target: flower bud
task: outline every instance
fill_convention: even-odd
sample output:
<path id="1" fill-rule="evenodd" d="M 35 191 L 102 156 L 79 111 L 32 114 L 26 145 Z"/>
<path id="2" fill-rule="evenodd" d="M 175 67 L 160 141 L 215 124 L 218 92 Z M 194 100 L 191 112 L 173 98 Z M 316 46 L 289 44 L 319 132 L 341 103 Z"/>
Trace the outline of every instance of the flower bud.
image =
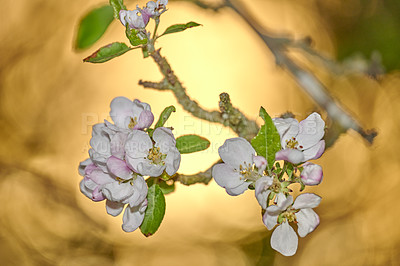
<path id="1" fill-rule="evenodd" d="M 303 170 L 301 173 L 301 178 L 303 183 L 310 186 L 317 185 L 321 183 L 323 176 L 323 174 L 322 167 L 316 164 L 315 164 L 308 162 L 304 164 L 303 165 Z"/>

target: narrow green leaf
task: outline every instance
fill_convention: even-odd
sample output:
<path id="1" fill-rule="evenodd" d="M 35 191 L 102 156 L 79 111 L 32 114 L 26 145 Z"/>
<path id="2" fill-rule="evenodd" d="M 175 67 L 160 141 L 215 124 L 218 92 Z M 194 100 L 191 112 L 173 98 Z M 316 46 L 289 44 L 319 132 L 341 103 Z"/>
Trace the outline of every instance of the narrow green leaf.
<path id="1" fill-rule="evenodd" d="M 200 26 L 200 25 L 202 25 L 195 22 L 189 22 L 185 24 L 178 24 L 172 25 L 167 28 L 164 33 L 159 36 L 160 37 L 164 35 L 174 33 L 183 31 L 189 28 Z"/>
<path id="2" fill-rule="evenodd" d="M 108 61 L 125 53 L 131 50 L 133 48 L 128 47 L 125 43 L 114 42 L 101 48 L 88 57 L 82 60 L 85 62 L 96 63 L 102 63 Z"/>
<path id="3" fill-rule="evenodd" d="M 267 159 L 268 163 L 268 170 L 271 169 L 275 161 L 275 153 L 281 149 L 280 138 L 279 134 L 271 118 L 262 106 L 259 114 L 261 118 L 262 117 L 265 123 L 260 129 L 256 137 L 252 139 L 251 143 L 253 147 L 259 155 L 263 156 Z"/>
<path id="4" fill-rule="evenodd" d="M 168 106 L 170 107 L 166 107 L 161 114 L 155 126 L 155 128 L 161 127 L 164 126 L 164 125 L 168 119 L 170 117 L 171 113 L 176 111 L 176 108 L 173 106 Z"/>
<path id="5" fill-rule="evenodd" d="M 206 149 L 210 146 L 210 142 L 206 139 L 197 135 L 183 135 L 185 136 L 181 136 L 176 139 L 176 146 L 179 151 L 181 154 L 190 153 L 201 151 Z"/>
<path id="6" fill-rule="evenodd" d="M 147 209 L 146 208 L 144 219 L 140 227 L 142 233 L 147 237 L 152 235 L 156 232 L 160 225 L 163 219 L 165 212 L 165 198 L 163 193 L 158 184 L 152 184 L 148 190 L 147 198 L 148 202 Z"/>
<path id="7" fill-rule="evenodd" d="M 76 42 L 76 49 L 84 49 L 89 47 L 93 45 L 104 33 L 110 24 L 113 20 L 113 10 L 111 6 L 106 5 L 99 8 L 93 10 L 86 15 L 81 21 L 79 25 L 78 30 Z"/>
<path id="8" fill-rule="evenodd" d="M 124 4 L 123 5 L 123 0 L 110 0 L 109 2 L 110 4 L 113 9 L 113 14 L 116 19 L 119 20 L 119 13 L 121 9 L 126 10 L 126 8 Z"/>

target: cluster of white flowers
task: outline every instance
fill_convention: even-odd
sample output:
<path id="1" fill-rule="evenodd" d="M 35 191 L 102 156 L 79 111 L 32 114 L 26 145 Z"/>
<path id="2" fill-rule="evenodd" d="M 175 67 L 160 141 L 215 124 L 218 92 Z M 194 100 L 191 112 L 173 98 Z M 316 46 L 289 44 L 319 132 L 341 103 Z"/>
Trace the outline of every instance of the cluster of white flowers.
<path id="1" fill-rule="evenodd" d="M 145 28 L 151 18 L 156 19 L 163 13 L 166 11 L 166 5 L 168 4 L 168 0 L 157 0 L 156 2 L 152 1 L 147 2 L 146 7 L 141 8 L 140 9 L 138 5 L 135 10 L 120 10 L 119 17 L 121 22 L 125 27 L 128 22 L 129 27 L 133 29 L 141 30 Z"/>
<path id="2" fill-rule="evenodd" d="M 277 225 L 271 237 L 271 246 L 285 256 L 295 255 L 298 244 L 298 237 L 289 223 L 297 224 L 299 237 L 304 237 L 319 225 L 319 217 L 313 210 L 321 202 L 321 197 L 311 193 L 300 194 L 293 203 L 293 198 L 290 194 L 291 190 L 288 186 L 295 183 L 300 183 L 303 189 L 306 185 L 318 185 L 322 180 L 323 175 L 321 166 L 308 162 L 309 160 L 318 159 L 323 153 L 325 149 L 325 141 L 323 140 L 325 125 L 319 114 L 313 113 L 304 120 L 300 122 L 292 118 L 276 118 L 272 120 L 280 136 L 281 148 L 275 155 L 275 161 L 284 160 L 284 165 L 282 169 L 278 163 L 267 171 L 268 162 L 263 156 L 256 156 L 256 151 L 248 141 L 243 138 L 236 138 L 228 139 L 219 149 L 219 154 L 224 163 L 218 164 L 212 168 L 212 174 L 217 184 L 224 188 L 229 195 L 236 196 L 241 194 L 249 188 L 254 188 L 256 197 L 263 211 L 263 222 L 270 231 Z"/>
<path id="3" fill-rule="evenodd" d="M 106 120 L 102 123 L 94 125 L 90 142 L 89 158 L 79 164 L 79 173 L 84 177 L 80 184 L 80 189 L 83 194 L 93 201 L 101 201 L 106 200 L 106 208 L 108 215 L 117 216 L 122 212 L 125 206 L 122 229 L 127 232 L 131 232 L 135 230 L 142 224 L 147 206 L 147 194 L 148 188 L 144 176 L 159 177 L 165 170 L 168 175 L 174 175 L 179 168 L 181 156 L 176 146 L 175 138 L 169 128 L 161 127 L 155 129 L 151 136 L 144 130 L 150 127 L 153 122 L 154 118 L 149 105 L 138 100 L 132 101 L 124 97 L 118 97 L 112 100 L 110 115 L 114 124 Z"/>

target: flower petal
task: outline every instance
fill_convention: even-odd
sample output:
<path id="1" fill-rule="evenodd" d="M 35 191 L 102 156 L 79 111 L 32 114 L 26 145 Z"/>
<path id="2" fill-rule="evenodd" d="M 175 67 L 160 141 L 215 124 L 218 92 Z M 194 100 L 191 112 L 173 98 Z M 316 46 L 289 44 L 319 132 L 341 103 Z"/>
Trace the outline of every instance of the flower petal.
<path id="1" fill-rule="evenodd" d="M 267 189 L 271 186 L 273 182 L 273 178 L 272 178 L 268 176 L 263 176 L 257 180 L 255 184 L 255 195 L 257 199 L 257 200 L 262 208 L 266 210 L 267 206 L 268 197 L 271 191 Z"/>
<path id="2" fill-rule="evenodd" d="M 136 230 L 142 223 L 144 218 L 145 210 L 145 205 L 147 208 L 147 200 L 146 200 L 140 205 L 135 207 L 131 207 L 127 206 L 124 213 L 123 218 L 123 222 L 122 229 L 126 232 L 132 232 Z"/>
<path id="3" fill-rule="evenodd" d="M 315 228 L 319 225 L 320 219 L 319 221 L 319 216 L 311 209 L 301 209 L 297 214 L 296 212 L 296 217 L 298 228 L 298 233 L 300 237 L 304 237 L 308 234 L 315 230 Z"/>
<path id="4" fill-rule="evenodd" d="M 310 115 L 304 120 L 299 123 L 300 127 L 300 131 L 296 138 L 296 139 L 299 143 L 299 145 L 303 146 L 303 149 L 307 149 L 315 145 L 321 140 L 324 135 L 325 123 L 319 114 L 314 112 Z"/>
<path id="5" fill-rule="evenodd" d="M 125 153 L 125 145 L 127 138 L 127 134 L 122 132 L 118 132 L 113 136 L 111 138 L 110 147 L 112 155 L 120 159 L 124 159 Z"/>
<path id="6" fill-rule="evenodd" d="M 323 176 L 323 174 L 322 167 L 316 164 L 314 164 L 309 162 L 304 164 L 303 163 L 303 168 L 304 168 L 301 173 L 301 179 L 304 185 L 308 185 L 311 186 L 320 184 L 322 180 Z"/>
<path id="7" fill-rule="evenodd" d="M 127 165 L 125 161 L 113 156 L 111 156 L 107 161 L 107 166 L 109 170 L 109 172 L 116 176 L 125 180 L 131 179 L 132 177 L 132 171 Z"/>
<path id="8" fill-rule="evenodd" d="M 278 215 L 272 215 L 267 212 L 265 212 L 263 216 L 263 222 L 267 228 L 268 230 L 272 230 L 277 223 Z"/>
<path id="9" fill-rule="evenodd" d="M 268 164 L 266 159 L 262 156 L 257 156 L 253 155 L 253 161 L 256 167 L 258 168 L 258 171 L 261 175 L 262 173 L 266 168 L 267 164 Z"/>
<path id="10" fill-rule="evenodd" d="M 96 168 L 91 171 L 86 171 L 86 173 L 85 177 L 91 180 L 97 184 L 100 185 L 102 185 L 113 182 L 116 180 L 113 178 L 108 174 L 103 172 L 100 168 Z"/>
<path id="11" fill-rule="evenodd" d="M 295 232 L 292 227 L 287 223 L 289 222 L 283 222 L 281 225 L 276 228 L 272 234 L 271 239 L 271 247 L 285 256 L 291 256 L 295 254 L 297 250 L 298 242 L 298 238 Z"/>
<path id="12" fill-rule="evenodd" d="M 237 187 L 241 185 L 245 182 L 242 178 L 241 180 L 241 175 L 236 171 L 230 166 L 230 165 L 223 163 L 215 165 L 212 169 L 212 176 L 218 185 L 224 188 L 228 189 L 232 189 Z"/>
<path id="13" fill-rule="evenodd" d="M 130 197 L 134 192 L 134 188 L 129 182 L 127 183 L 120 183 L 116 181 L 115 182 L 107 184 L 103 186 L 102 187 L 102 191 L 105 197 L 111 201 L 114 201 L 119 202 L 124 200 Z"/>
<path id="14" fill-rule="evenodd" d="M 284 148 L 286 148 L 286 143 L 294 138 L 296 138 L 299 133 L 300 129 L 299 123 L 297 120 L 293 119 L 290 124 L 289 127 L 281 138 L 281 146 Z"/>
<path id="15" fill-rule="evenodd" d="M 176 147 L 171 147 L 169 151 L 165 160 L 167 174 L 171 176 L 175 174 L 179 168 L 181 160 L 181 155 Z"/>
<path id="16" fill-rule="evenodd" d="M 297 128 L 299 123 L 296 119 L 292 118 L 274 118 L 272 119 L 277 130 L 281 138 L 281 144 L 284 149 L 286 146 L 286 139 L 283 139 L 283 137 L 288 131 L 290 127 L 292 131 L 293 130 Z M 289 139 L 293 136 L 296 136 L 298 132 L 296 129 L 290 136 Z"/>
<path id="17" fill-rule="evenodd" d="M 114 202 L 107 199 L 106 202 L 106 210 L 108 214 L 114 216 L 118 216 L 122 211 L 125 205 L 125 204 L 118 202 Z"/>
<path id="18" fill-rule="evenodd" d="M 275 155 L 275 160 L 284 160 L 290 162 L 294 164 L 298 164 L 305 161 L 305 160 L 303 152 L 300 151 L 296 149 L 285 149 L 278 151 Z"/>
<path id="19" fill-rule="evenodd" d="M 313 193 L 306 193 L 299 195 L 296 199 L 293 205 L 293 208 L 296 209 L 314 208 L 318 206 L 320 203 L 322 198 L 319 196 Z"/>
<path id="20" fill-rule="evenodd" d="M 154 116 L 151 111 L 145 110 L 143 110 L 140 114 L 138 121 L 138 122 L 134 127 L 133 129 L 142 129 L 150 127 L 154 120 Z"/>
<path id="21" fill-rule="evenodd" d="M 87 198 L 92 199 L 92 190 L 88 189 L 85 185 L 85 180 L 83 180 L 85 179 L 81 180 L 79 185 L 81 193 L 85 195 Z"/>
<path id="22" fill-rule="evenodd" d="M 139 114 L 137 114 L 137 118 L 135 115 L 134 117 L 133 108 L 133 102 L 127 98 L 125 97 L 115 97 L 111 102 L 110 106 L 111 110 L 110 111 L 110 115 L 113 121 L 117 127 L 127 129 L 131 118 L 135 118 L 138 119 Z M 125 20 L 128 17 L 124 16 Z M 124 12 L 128 13 L 128 10 Z M 120 14 L 121 16 L 121 11 Z"/>
<path id="23" fill-rule="evenodd" d="M 143 158 L 147 157 L 148 153 L 151 148 L 153 148 L 153 144 L 150 138 L 147 133 L 144 132 L 139 130 L 133 130 L 128 136 L 125 145 L 125 149 L 126 155 L 132 158 Z"/>
<path id="24" fill-rule="evenodd" d="M 101 201 L 105 199 L 105 197 L 101 191 L 100 190 L 98 185 L 94 190 L 93 190 L 91 199 L 96 202 Z"/>
<path id="25" fill-rule="evenodd" d="M 255 150 L 247 140 L 243 138 L 240 137 L 236 138 L 227 139 L 224 143 L 218 150 L 220 156 L 223 161 L 227 164 L 231 166 L 236 169 L 239 169 L 240 165 L 249 164 L 253 164 L 253 155 L 255 154 Z"/>
<path id="26" fill-rule="evenodd" d="M 79 164 L 78 171 L 81 176 L 84 176 L 85 174 L 85 168 L 89 165 L 93 164 L 91 159 L 89 158 L 83 161 Z"/>
<path id="27" fill-rule="evenodd" d="M 176 141 L 172 132 L 170 128 L 160 127 L 156 129 L 155 130 L 153 134 L 153 138 L 155 142 L 155 146 L 160 148 L 160 151 L 165 154 L 168 153 L 171 147 L 176 147 Z"/>
<path id="28" fill-rule="evenodd" d="M 138 176 L 133 180 L 132 184 L 134 188 L 134 192 L 131 197 L 130 197 L 126 200 L 123 202 L 129 203 L 130 207 L 132 207 L 140 205 L 147 196 L 148 188 L 146 183 L 143 177 L 142 176 Z"/>
<path id="29" fill-rule="evenodd" d="M 245 192 L 248 188 L 248 186 L 253 182 L 247 181 L 249 182 L 244 182 L 244 183 L 234 188 L 227 188 L 225 189 L 228 194 L 232 196 L 236 196 L 241 194 Z"/>
<path id="30" fill-rule="evenodd" d="M 306 161 L 320 158 L 320 156 L 324 153 L 325 147 L 325 142 L 326 141 L 322 140 L 320 142 L 308 149 L 303 151 L 303 152 L 305 159 L 304 161 Z"/>

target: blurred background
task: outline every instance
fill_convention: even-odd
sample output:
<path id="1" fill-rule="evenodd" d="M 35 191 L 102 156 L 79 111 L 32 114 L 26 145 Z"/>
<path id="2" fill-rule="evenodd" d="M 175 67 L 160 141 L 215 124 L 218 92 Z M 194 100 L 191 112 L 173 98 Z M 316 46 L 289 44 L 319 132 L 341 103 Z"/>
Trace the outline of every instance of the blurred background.
<path id="1" fill-rule="evenodd" d="M 103 5 L 106 0 L 71 1 L 20 0 L 2 2 L 0 76 L 0 201 L 0 265 L 304 265 L 400 265 L 400 238 L 398 194 L 400 187 L 399 171 L 400 101 L 400 45 L 400 3 L 396 0 L 329 0 L 250 0 L 242 1 L 261 24 L 276 34 L 289 35 L 297 39 L 311 36 L 315 50 L 320 54 L 338 61 L 339 73 L 329 68 L 319 60 L 304 59 L 300 51 L 298 57 L 302 65 L 316 75 L 327 87 L 330 93 L 366 128 L 375 128 L 379 133 L 371 146 L 353 130 L 341 136 L 318 162 L 324 168 L 324 180 L 320 186 L 306 190 L 321 195 L 323 199 L 317 210 L 322 222 L 313 233 L 300 240 L 297 255 L 285 257 L 271 250 L 269 243 L 270 233 L 262 223 L 259 206 L 251 190 L 238 197 L 231 197 L 212 180 L 209 185 L 177 186 L 175 193 L 166 196 L 167 208 L 163 223 L 154 236 L 146 238 L 139 232 L 125 233 L 121 230 L 122 216 L 112 217 L 106 214 L 104 202 L 94 203 L 80 193 L 78 184 L 81 179 L 77 171 L 78 163 L 87 158 L 92 125 L 108 117 L 110 100 L 119 95 L 150 103 L 156 118 L 165 106 L 174 105 L 178 108 L 167 124 L 174 127 L 176 136 L 193 133 L 205 136 L 213 142 L 208 150 L 192 155 L 183 155 L 180 172 L 190 174 L 207 169 L 218 157 L 217 148 L 228 138 L 236 136 L 231 130 L 193 118 L 178 105 L 172 93 L 147 90 L 136 84 L 140 79 L 158 81 L 162 77 L 151 58 L 143 59 L 141 51 L 135 50 L 104 64 L 82 63 L 83 59 L 102 46 L 115 41 L 125 41 L 124 28 L 115 20 L 102 38 L 91 48 L 78 51 L 74 49 L 77 29 L 80 19 L 93 8 Z M 241 109 L 249 118 L 257 119 L 259 107 L 264 106 L 273 117 L 290 110 L 299 119 L 303 119 L 314 110 L 326 115 L 303 91 L 285 70 L 276 66 L 274 57 L 265 45 L 239 16 L 227 7 L 216 13 L 184 1 L 170 1 L 168 11 L 162 17 L 160 31 L 172 24 L 196 21 L 204 26 L 164 37 L 157 42 L 190 96 L 208 110 L 218 109 L 218 94 L 228 92 L 234 105 Z M 130 10 L 146 1 L 129 1 L 125 3 Z"/>

